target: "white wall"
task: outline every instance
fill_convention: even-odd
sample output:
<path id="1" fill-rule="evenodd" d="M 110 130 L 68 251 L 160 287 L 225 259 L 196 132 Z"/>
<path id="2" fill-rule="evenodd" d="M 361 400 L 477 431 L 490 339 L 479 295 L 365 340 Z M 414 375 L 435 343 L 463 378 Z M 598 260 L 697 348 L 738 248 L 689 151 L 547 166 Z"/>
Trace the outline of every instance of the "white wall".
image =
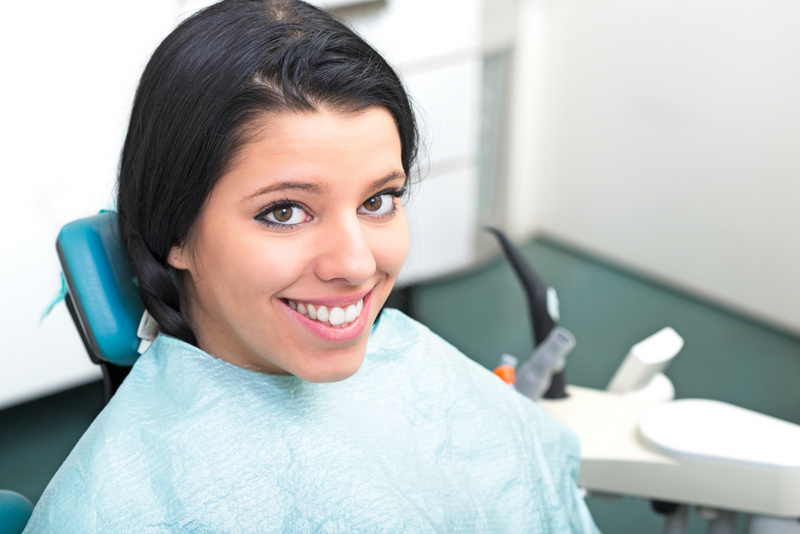
<path id="1" fill-rule="evenodd" d="M 792 0 L 650 0 L 564 0 L 552 4 L 546 92 L 545 139 L 541 146 L 545 159 L 541 174 L 541 230 L 559 239 L 796 332 L 800 332 L 800 32 L 800 4 Z"/>
<path id="2" fill-rule="evenodd" d="M 545 200 L 542 193 L 548 131 L 544 119 L 548 103 L 546 67 L 550 51 L 550 26 L 552 6 L 552 0 L 520 0 L 515 10 L 515 38 L 513 46 L 509 120 L 508 182 L 505 188 L 505 229 L 512 238 L 523 239 L 540 232 Z"/>
<path id="3" fill-rule="evenodd" d="M 160 0 L 138 0 L 134 2 L 108 2 L 104 0 L 42 0 L 35 2 L 16 2 L 4 7 L 0 31 L 0 57 L 4 81 L 0 90 L 0 158 L 3 162 L 0 202 L 0 331 L 0 407 L 97 378 L 100 374 L 88 359 L 63 304 L 57 306 L 50 317 L 40 323 L 41 312 L 60 287 L 59 269 L 54 246 L 58 229 L 69 220 L 92 214 L 109 205 L 123 132 L 138 75 L 151 51 L 177 19 L 177 4 Z"/>

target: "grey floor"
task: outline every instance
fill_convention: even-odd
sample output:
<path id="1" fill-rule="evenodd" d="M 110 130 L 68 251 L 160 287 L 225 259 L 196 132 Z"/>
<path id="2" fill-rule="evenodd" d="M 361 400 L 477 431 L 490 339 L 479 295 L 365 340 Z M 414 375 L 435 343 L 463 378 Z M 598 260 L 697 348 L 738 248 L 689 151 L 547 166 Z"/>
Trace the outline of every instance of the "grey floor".
<path id="1" fill-rule="evenodd" d="M 523 252 L 544 279 L 559 291 L 563 325 L 574 333 L 579 343 L 568 359 L 566 377 L 570 383 L 603 389 L 631 345 L 666 326 L 672 326 L 685 338 L 685 347 L 667 373 L 674 383 L 678 397 L 701 397 L 726 401 L 800 424 L 800 339 L 576 253 L 543 239 L 525 244 Z M 498 259 L 467 274 L 419 287 L 414 294 L 414 310 L 416 317 L 484 366 L 493 367 L 503 352 L 526 358 L 532 347 L 526 302 L 508 265 Z M 17 490 L 35 502 L 64 458 L 102 407 L 102 385 L 96 383 L 0 411 L 0 488 Z M 656 533 L 661 531 L 662 519 L 650 510 L 649 502 L 626 498 L 611 501 L 590 496 L 587 501 L 600 528 L 607 533 Z M 692 513 L 691 533 L 705 532 L 704 521 Z"/>

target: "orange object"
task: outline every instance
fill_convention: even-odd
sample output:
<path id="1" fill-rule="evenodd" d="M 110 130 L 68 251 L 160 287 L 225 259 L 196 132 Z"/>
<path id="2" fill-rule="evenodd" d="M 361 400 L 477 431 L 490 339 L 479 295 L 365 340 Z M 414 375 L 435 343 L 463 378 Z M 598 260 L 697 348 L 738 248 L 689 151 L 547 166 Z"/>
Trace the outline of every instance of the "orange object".
<path id="1" fill-rule="evenodd" d="M 505 383 L 512 385 L 515 383 L 515 369 L 512 365 L 504 364 L 495 368 L 493 372 L 502 379 Z"/>

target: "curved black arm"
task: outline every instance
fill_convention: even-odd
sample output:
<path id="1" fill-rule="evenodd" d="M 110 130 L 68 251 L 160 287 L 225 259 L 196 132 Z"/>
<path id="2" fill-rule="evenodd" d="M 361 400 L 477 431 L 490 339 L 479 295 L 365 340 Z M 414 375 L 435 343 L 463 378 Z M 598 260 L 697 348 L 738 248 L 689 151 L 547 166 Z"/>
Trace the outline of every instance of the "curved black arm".
<path id="1" fill-rule="evenodd" d="M 533 269 L 521 253 L 498 228 L 488 227 L 484 228 L 496 236 L 525 291 L 528 302 L 534 342 L 534 348 L 544 341 L 556 325 L 555 321 L 548 311 L 548 287 Z M 544 395 L 544 398 L 566 398 L 564 375 L 563 371 L 553 375 L 550 387 Z"/>

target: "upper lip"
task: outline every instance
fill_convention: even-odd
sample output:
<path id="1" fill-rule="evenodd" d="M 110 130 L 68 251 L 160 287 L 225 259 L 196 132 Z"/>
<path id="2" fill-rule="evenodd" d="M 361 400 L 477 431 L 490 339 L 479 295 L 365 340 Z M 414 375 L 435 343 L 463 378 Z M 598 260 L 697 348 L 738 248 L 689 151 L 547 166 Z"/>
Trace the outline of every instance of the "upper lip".
<path id="1" fill-rule="evenodd" d="M 344 308 L 350 305 L 354 305 L 359 301 L 367 297 L 371 293 L 372 289 L 355 295 L 323 297 L 317 297 L 309 299 L 300 298 L 284 297 L 284 300 L 290 300 L 297 303 L 311 304 L 315 306 L 338 307 Z"/>

